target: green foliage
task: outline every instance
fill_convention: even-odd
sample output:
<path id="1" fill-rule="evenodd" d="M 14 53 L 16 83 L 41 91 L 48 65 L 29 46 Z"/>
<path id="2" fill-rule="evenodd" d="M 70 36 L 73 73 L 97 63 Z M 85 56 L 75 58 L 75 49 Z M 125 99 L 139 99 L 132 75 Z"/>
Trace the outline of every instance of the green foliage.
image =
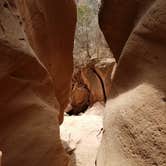
<path id="1" fill-rule="evenodd" d="M 78 6 L 77 10 L 78 24 L 82 25 L 86 25 L 86 27 L 89 23 L 90 25 L 91 19 L 92 14 L 93 16 L 93 12 L 91 8 L 87 5 L 81 5 L 79 6 Z"/>
<path id="2" fill-rule="evenodd" d="M 105 47 L 105 41 L 100 31 L 98 24 L 98 14 L 99 6 L 98 1 L 100 0 L 80 0 L 78 4 L 77 5 L 77 27 L 75 35 L 74 58 L 74 63 L 77 64 L 86 64 L 86 62 L 90 60 L 93 57 L 98 57 L 104 55 L 108 55 L 109 51 L 108 48 Z"/>

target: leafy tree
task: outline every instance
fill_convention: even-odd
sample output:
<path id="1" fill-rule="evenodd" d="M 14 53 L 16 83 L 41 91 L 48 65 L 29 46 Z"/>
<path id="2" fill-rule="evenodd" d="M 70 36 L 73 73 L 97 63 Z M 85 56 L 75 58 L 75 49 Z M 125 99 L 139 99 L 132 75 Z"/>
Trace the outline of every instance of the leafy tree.
<path id="1" fill-rule="evenodd" d="M 93 57 L 99 57 L 103 55 L 104 54 L 108 54 L 110 50 L 108 48 L 106 44 L 103 36 L 100 30 L 98 23 L 98 10 L 99 6 L 98 3 L 99 0 L 82 0 L 78 3 L 77 12 L 77 28 L 75 37 L 75 41 L 74 58 L 76 63 L 86 63 L 86 61 L 88 61 Z M 101 53 L 102 51 L 100 50 L 107 50 L 107 53 Z"/>

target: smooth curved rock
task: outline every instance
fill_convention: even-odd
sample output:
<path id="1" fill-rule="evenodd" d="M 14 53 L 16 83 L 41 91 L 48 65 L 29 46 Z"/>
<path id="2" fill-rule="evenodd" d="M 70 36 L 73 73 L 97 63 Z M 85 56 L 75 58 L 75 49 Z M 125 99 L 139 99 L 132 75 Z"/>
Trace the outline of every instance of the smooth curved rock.
<path id="1" fill-rule="evenodd" d="M 81 76 L 85 85 L 87 86 L 90 92 L 90 103 L 94 103 L 98 101 L 104 101 L 104 97 L 103 90 L 100 80 L 93 70 L 94 69 L 88 68 L 83 68 L 81 71 Z"/>
<path id="2" fill-rule="evenodd" d="M 73 88 L 72 91 L 71 98 L 71 102 L 72 110 L 70 110 L 70 114 L 77 114 L 84 111 L 88 108 L 89 104 L 89 96 L 90 94 L 87 88 L 83 87 L 83 86 L 76 83 Z"/>
<path id="3" fill-rule="evenodd" d="M 67 109 L 67 112 L 69 112 L 69 114 L 78 114 L 81 112 L 85 112 L 88 107 L 93 105 L 96 102 L 103 102 L 105 103 L 110 94 L 112 77 L 112 72 L 115 65 L 115 60 L 112 58 L 96 58 L 91 60 L 89 63 L 84 66 L 78 66 L 75 70 L 74 75 L 73 73 L 72 84 L 73 84 L 71 96 L 71 103 L 72 109 Z"/>
<path id="4" fill-rule="evenodd" d="M 99 62 L 94 65 L 94 69 L 98 76 L 99 77 L 101 78 L 101 82 L 103 85 L 103 90 L 105 98 L 106 101 L 110 95 L 111 91 L 111 87 L 112 79 L 113 69 L 115 65 L 115 60 L 112 58 L 103 58 L 105 59 L 100 59 L 97 61 Z"/>
<path id="5" fill-rule="evenodd" d="M 166 49 L 165 45 L 166 41 L 166 26 L 165 22 L 166 18 L 166 0 L 147 0 L 143 1 L 139 0 L 118 1 L 114 0 L 103 0 L 103 6 L 100 12 L 100 24 L 104 34 L 113 51 L 118 63 L 118 65 L 113 79 L 110 99 L 107 103 L 104 119 L 104 128 L 103 137 L 97 159 L 97 166 L 119 166 L 123 165 L 128 166 L 149 166 L 156 165 L 165 166 L 166 162 L 166 122 L 166 118 L 165 114 L 166 108 L 166 104 L 165 100 L 166 96 L 166 88 L 165 84 L 166 80 L 166 57 L 165 55 Z"/>
<path id="6" fill-rule="evenodd" d="M 0 93 L 0 149 L 3 153 L 2 162 L 2 166 L 17 166 L 21 165 L 28 166 L 56 166 L 66 166 L 70 165 L 70 161 L 61 144 L 59 133 L 59 119 L 62 121 L 62 117 L 59 118 L 59 111 L 62 110 L 62 105 L 65 107 L 67 100 L 69 91 L 72 68 L 72 46 L 74 35 L 73 35 L 75 27 L 74 23 L 75 13 L 75 6 L 73 1 L 60 1 L 56 2 L 44 0 L 39 1 L 35 0 L 33 2 L 38 4 L 41 10 L 44 10 L 46 24 L 49 23 L 46 29 L 42 26 L 42 16 L 37 14 L 39 10 L 36 11 L 38 22 L 33 22 L 25 19 L 25 23 L 28 23 L 28 27 L 31 27 L 31 31 L 26 31 L 30 40 L 30 34 L 36 39 L 31 41 L 29 45 L 26 35 L 20 22 L 19 12 L 12 7 L 10 5 L 7 0 L 0 0 Z M 28 8 L 32 1 L 21 1 L 20 8 L 24 7 L 25 11 L 30 14 L 34 14 L 36 9 L 32 8 L 28 12 Z M 44 59 L 50 59 L 53 67 L 52 70 L 47 66 L 45 61 L 42 59 L 40 54 L 43 50 Z M 55 93 L 55 89 L 56 85 L 63 92 L 59 94 Z M 60 38 L 52 35 L 60 33 L 60 27 L 63 33 Z M 61 101 L 57 98 L 63 94 L 64 98 Z M 45 34 L 44 38 L 38 33 L 43 33 Z M 66 17 L 72 19 L 68 23 Z M 55 59 L 49 58 L 55 54 Z M 53 75 L 53 70 L 55 70 L 56 75 Z M 64 27 L 68 27 L 64 33 Z M 34 46 L 32 50 L 30 44 Z M 57 78 L 57 83 L 55 86 L 55 81 Z M 35 27 L 41 32 L 36 31 Z M 65 65 L 65 69 L 61 67 Z M 61 18 L 58 17 L 62 14 Z M 58 8 L 60 10 L 54 10 Z M 61 11 L 62 8 L 64 12 Z"/>
<path id="7" fill-rule="evenodd" d="M 63 0 L 59 1 L 33 0 L 18 0 L 20 5 L 21 11 L 22 16 L 25 21 L 25 29 L 29 40 L 32 47 L 39 58 L 46 67 L 48 71 L 52 78 L 54 86 L 55 94 L 60 104 L 61 113 L 60 118 L 60 122 L 64 121 L 63 120 L 63 113 L 69 101 L 68 101 L 70 94 L 71 85 L 70 84 L 73 70 L 73 61 L 72 54 L 74 42 L 74 38 L 76 19 L 76 8 L 74 0 L 67 0 L 69 1 Z"/>

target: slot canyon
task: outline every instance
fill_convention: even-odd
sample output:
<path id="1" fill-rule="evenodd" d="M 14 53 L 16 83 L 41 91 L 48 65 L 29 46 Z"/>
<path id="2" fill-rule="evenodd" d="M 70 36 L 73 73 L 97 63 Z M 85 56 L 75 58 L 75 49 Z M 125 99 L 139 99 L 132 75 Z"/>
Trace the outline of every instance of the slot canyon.
<path id="1" fill-rule="evenodd" d="M 0 0 L 0 166 L 166 166 L 166 0 L 161 0 L 68 0 Z M 95 2 L 93 8 L 85 5 L 85 1 L 90 3 Z"/>

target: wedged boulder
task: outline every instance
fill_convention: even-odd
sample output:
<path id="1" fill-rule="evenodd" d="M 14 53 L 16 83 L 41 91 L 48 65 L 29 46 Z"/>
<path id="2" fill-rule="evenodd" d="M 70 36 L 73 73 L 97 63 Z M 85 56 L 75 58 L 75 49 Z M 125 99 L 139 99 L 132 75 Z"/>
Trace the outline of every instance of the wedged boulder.
<path id="1" fill-rule="evenodd" d="M 84 83 L 86 85 L 90 92 L 90 102 L 91 104 L 96 102 L 98 101 L 102 101 L 106 100 L 104 98 L 104 94 L 102 85 L 101 80 L 98 76 L 93 69 L 94 68 L 83 68 L 81 71 L 81 76 Z"/>
<path id="2" fill-rule="evenodd" d="M 113 69 L 115 65 L 115 60 L 110 58 L 104 58 L 106 59 L 101 59 L 97 61 L 99 62 L 94 65 L 94 68 L 98 76 L 101 78 L 102 82 L 104 88 L 103 89 L 106 100 L 110 95 L 111 91 L 111 81 Z"/>
<path id="3" fill-rule="evenodd" d="M 84 112 L 88 106 L 92 106 L 95 102 L 105 102 L 110 93 L 111 85 L 111 81 L 112 71 L 115 64 L 115 60 L 112 58 L 99 58 L 97 59 L 92 59 L 87 65 L 79 67 L 76 68 L 74 73 L 73 75 L 72 84 L 73 84 L 71 96 L 71 102 L 72 110 L 68 110 L 71 114 L 74 113 L 79 114 L 77 113 Z"/>
<path id="4" fill-rule="evenodd" d="M 71 109 L 70 114 L 77 114 L 81 112 L 82 112 L 88 108 L 89 104 L 89 95 L 90 95 L 89 91 L 86 87 L 82 87 L 84 86 L 78 84 L 77 82 L 75 85 L 74 83 L 74 86 L 72 90 L 71 97 L 71 101 L 72 111 Z"/>

